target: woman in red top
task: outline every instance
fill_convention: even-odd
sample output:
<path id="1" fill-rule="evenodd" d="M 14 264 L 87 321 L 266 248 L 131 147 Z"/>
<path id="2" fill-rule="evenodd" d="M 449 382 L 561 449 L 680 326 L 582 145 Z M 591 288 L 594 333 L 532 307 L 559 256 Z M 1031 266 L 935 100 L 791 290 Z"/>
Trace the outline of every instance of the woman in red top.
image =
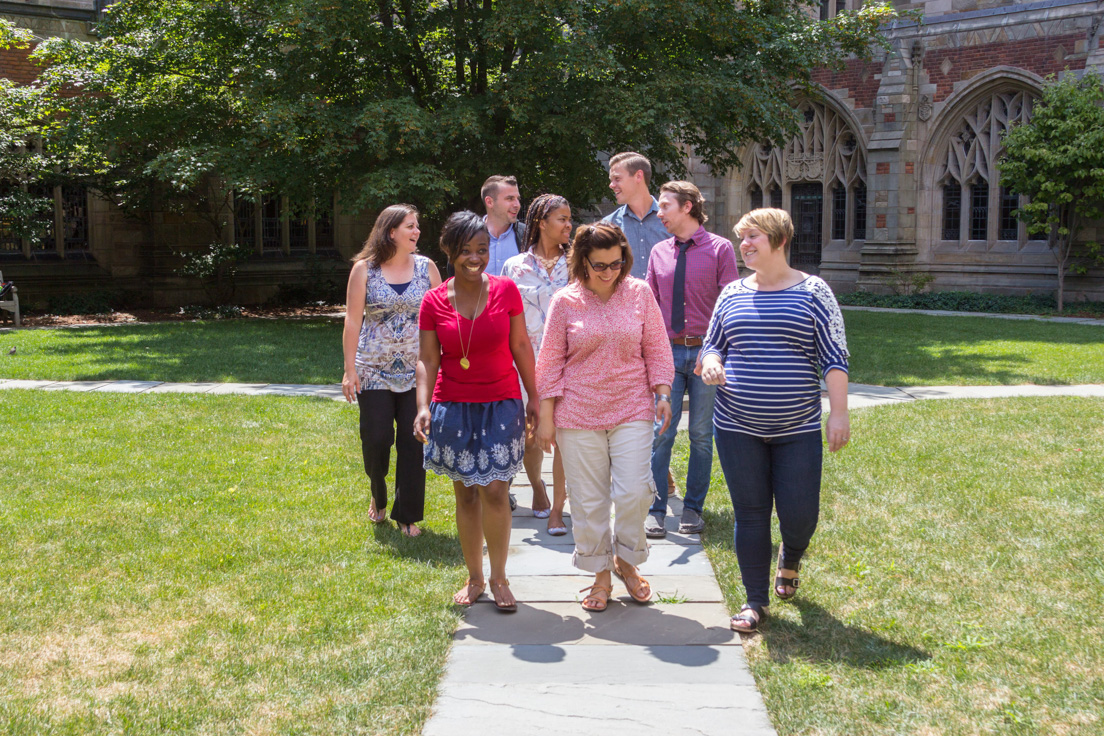
<path id="1" fill-rule="evenodd" d="M 527 428 L 535 432 L 539 408 L 534 377 L 534 355 L 524 322 L 522 298 L 516 285 L 509 279 L 483 273 L 489 261 L 489 233 L 481 217 L 467 210 L 450 215 L 442 230 L 440 243 L 456 275 L 427 293 L 419 310 L 420 354 L 417 370 L 417 414 L 413 432 L 424 444 L 424 468 L 453 479 L 457 506 L 457 528 L 469 576 L 465 585 L 453 598 L 459 605 L 471 605 L 487 588 L 483 578 L 482 551 L 485 538 L 490 562 L 490 586 L 497 608 L 509 612 L 518 608 L 504 574 L 511 529 L 508 484 L 521 469 Z M 522 404 L 518 373 L 529 397 L 528 406 Z"/>

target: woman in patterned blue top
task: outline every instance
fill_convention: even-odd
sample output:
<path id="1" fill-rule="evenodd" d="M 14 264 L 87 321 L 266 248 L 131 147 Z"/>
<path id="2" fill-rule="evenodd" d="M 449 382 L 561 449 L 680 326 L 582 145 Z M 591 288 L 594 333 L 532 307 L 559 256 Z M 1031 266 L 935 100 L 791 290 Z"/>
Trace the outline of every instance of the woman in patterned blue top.
<path id="1" fill-rule="evenodd" d="M 369 520 L 379 524 L 387 519 L 387 481 L 392 443 L 396 446 L 395 497 L 391 515 L 405 536 L 418 536 L 421 532 L 415 523 L 423 519 L 425 483 L 421 443 L 412 435 L 417 410 L 415 372 L 419 349 L 418 314 L 424 294 L 442 281 L 438 269 L 428 258 L 415 254 L 420 233 L 417 210 L 408 204 L 392 205 L 381 211 L 361 252 L 355 256 L 348 283 L 343 345 L 344 362 L 343 393 L 348 402 L 358 401 L 360 411 L 360 433 L 365 471 L 369 478 L 372 498 L 368 512 Z"/>
<path id="2" fill-rule="evenodd" d="M 764 208 L 748 212 L 733 229 L 740 238 L 740 256 L 753 275 L 730 283 L 720 294 L 701 353 L 703 382 L 718 386 L 714 416 L 715 443 L 734 507 L 734 544 L 748 601 L 730 623 L 734 631 L 753 632 L 768 610 L 772 504 L 777 510 L 782 541 L 774 584 L 777 598 L 791 599 L 799 585 L 798 568 L 818 522 L 822 457 L 820 376 L 825 378 L 831 407 L 826 429 L 829 451 L 836 452 L 848 442 L 850 433 L 847 404 L 848 356 L 842 315 L 832 291 L 823 280 L 789 267 L 787 256 L 794 229 L 789 215 L 781 209 Z"/>

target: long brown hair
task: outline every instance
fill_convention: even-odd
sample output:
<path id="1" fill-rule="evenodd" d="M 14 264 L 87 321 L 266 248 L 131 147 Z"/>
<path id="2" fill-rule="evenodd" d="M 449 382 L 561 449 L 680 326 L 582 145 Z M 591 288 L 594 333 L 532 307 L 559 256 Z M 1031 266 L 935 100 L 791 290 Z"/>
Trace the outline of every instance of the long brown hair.
<path id="1" fill-rule="evenodd" d="M 566 206 L 570 208 L 569 202 L 563 196 L 552 194 L 542 194 L 534 199 L 530 205 L 525 218 L 526 234 L 522 250 L 527 251 L 540 241 L 540 222 L 544 220 L 553 212 L 561 207 Z"/>
<path id="2" fill-rule="evenodd" d="M 621 228 L 613 224 L 601 222 L 593 225 L 582 225 L 577 229 L 568 258 L 568 265 L 571 278 L 585 284 L 587 280 L 587 266 L 591 251 L 621 246 L 623 264 L 614 283 L 616 288 L 629 274 L 633 263 L 632 250 Z"/>
<path id="3" fill-rule="evenodd" d="M 360 252 L 353 258 L 354 262 L 362 260 L 366 260 L 370 266 L 379 266 L 389 260 L 395 255 L 396 247 L 390 236 L 391 231 L 400 226 L 407 216 L 411 214 L 418 215 L 418 211 L 414 206 L 407 204 L 396 204 L 387 207 L 378 215 L 368 238 L 365 242 Z"/>

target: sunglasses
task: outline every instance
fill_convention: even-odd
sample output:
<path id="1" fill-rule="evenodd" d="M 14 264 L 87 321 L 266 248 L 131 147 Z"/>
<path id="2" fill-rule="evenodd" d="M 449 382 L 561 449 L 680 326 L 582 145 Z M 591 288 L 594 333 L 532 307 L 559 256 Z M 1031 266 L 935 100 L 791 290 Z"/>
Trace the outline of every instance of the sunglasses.
<path id="1" fill-rule="evenodd" d="M 589 260 L 588 257 L 587 261 L 592 269 L 597 272 L 603 272 L 608 269 L 614 271 L 620 271 L 624 264 L 624 260 L 618 260 L 611 263 L 600 263 L 596 264 Z"/>

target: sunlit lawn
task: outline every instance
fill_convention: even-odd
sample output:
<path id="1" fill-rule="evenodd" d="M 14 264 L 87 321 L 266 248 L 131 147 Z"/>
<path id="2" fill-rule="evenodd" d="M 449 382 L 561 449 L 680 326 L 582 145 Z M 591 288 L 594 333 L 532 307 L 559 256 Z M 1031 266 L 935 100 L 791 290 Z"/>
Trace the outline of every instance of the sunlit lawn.
<path id="1" fill-rule="evenodd" d="M 225 321 L 22 331 L 0 333 L 0 379 L 213 381 L 334 384 L 341 380 L 340 322 L 333 321 L 231 320 Z M 847 311 L 845 317 L 852 360 L 851 381 L 887 385 L 987 385 L 1104 383 L 1104 327 L 972 317 L 952 317 Z M 17 347 L 16 355 L 6 355 L 11 347 Z"/>
<path id="2" fill-rule="evenodd" d="M 779 734 L 1104 734 L 1104 562 L 1101 557 L 1101 531 L 1104 527 L 1104 400 L 1075 398 L 921 402 L 853 411 L 853 442 L 842 454 L 826 456 L 821 521 L 803 568 L 801 591 L 791 603 L 773 602 L 769 620 L 760 635 L 747 639 L 745 651 Z M 732 510 L 717 462 L 707 506 L 705 544 L 732 613 L 745 601 L 732 544 Z M 685 473 L 685 439 L 678 445 L 677 471 Z"/>
<path id="3" fill-rule="evenodd" d="M 430 475 L 425 536 L 412 540 L 400 536 L 393 524 L 375 527 L 366 518 L 369 496 L 361 465 L 355 409 L 332 401 L 272 397 L 134 396 L 8 390 L 0 393 L 6 440 L 0 446 L 0 730 L 8 734 L 318 733 L 418 734 L 430 709 L 458 614 L 450 598 L 466 577 L 454 531 L 451 485 Z"/>

